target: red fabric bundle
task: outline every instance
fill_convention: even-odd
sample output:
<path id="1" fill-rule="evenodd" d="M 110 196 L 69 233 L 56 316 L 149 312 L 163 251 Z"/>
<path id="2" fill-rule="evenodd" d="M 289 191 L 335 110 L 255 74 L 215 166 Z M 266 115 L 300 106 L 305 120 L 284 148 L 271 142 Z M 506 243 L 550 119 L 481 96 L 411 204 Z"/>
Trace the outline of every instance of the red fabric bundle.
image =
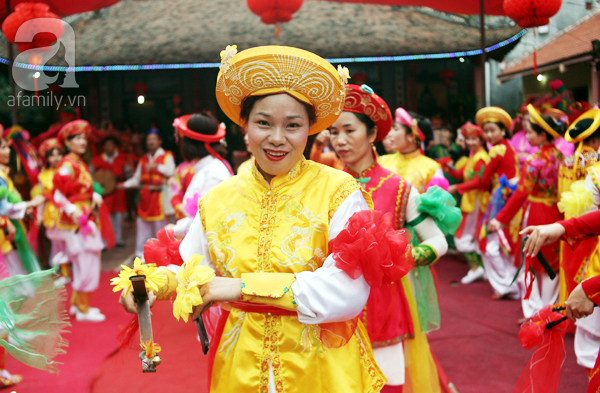
<path id="1" fill-rule="evenodd" d="M 391 284 L 406 275 L 414 266 L 414 260 L 412 256 L 410 243 L 411 233 L 405 229 L 399 230 L 394 230 L 394 215 L 390 212 L 383 214 L 379 211 L 366 210 L 354 213 L 348 221 L 346 226 L 330 244 L 334 259 L 337 267 L 349 275 L 352 279 L 356 279 L 362 275 L 371 287 L 377 287 Z"/>
<path id="2" fill-rule="evenodd" d="M 157 239 L 150 239 L 144 246 L 144 255 L 145 263 L 155 264 L 157 266 L 167 266 L 171 264 L 178 265 L 182 265 L 183 261 L 179 252 L 179 247 L 182 241 L 183 240 L 177 240 L 172 230 L 161 229 L 157 234 Z"/>
<path id="3" fill-rule="evenodd" d="M 98 213 L 98 219 L 100 226 L 101 235 L 106 244 L 107 249 L 110 250 L 114 247 L 116 242 L 115 237 L 114 228 L 112 227 L 112 223 L 110 219 L 110 213 L 106 205 L 102 204 L 99 208 Z"/>
<path id="4" fill-rule="evenodd" d="M 552 306 L 546 306 L 532 317 L 533 318 L 522 325 L 519 334 L 521 345 L 527 350 L 536 347 L 531 359 L 525 368 L 518 381 L 513 393 L 554 393 L 558 392 L 560 369 L 565 359 L 566 355 L 564 340 L 564 335 L 568 331 L 570 322 L 565 321 L 550 329 L 546 329 L 546 325 L 563 317 L 560 313 L 552 311 Z"/>

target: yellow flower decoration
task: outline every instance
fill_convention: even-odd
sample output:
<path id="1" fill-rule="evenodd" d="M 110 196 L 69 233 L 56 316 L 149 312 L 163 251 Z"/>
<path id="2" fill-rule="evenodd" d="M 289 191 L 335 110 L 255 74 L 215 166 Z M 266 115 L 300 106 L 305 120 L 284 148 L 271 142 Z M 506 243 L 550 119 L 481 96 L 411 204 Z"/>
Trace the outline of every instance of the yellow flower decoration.
<path id="1" fill-rule="evenodd" d="M 341 78 L 341 80 L 344 85 L 347 84 L 350 77 L 349 71 L 347 67 L 343 67 L 340 65 L 339 64 L 337 69 L 339 74 Z"/>
<path id="2" fill-rule="evenodd" d="M 179 284 L 176 290 L 177 296 L 173 305 L 173 314 L 178 321 L 182 317 L 186 323 L 190 315 L 193 311 L 193 307 L 202 304 L 203 301 L 198 287 L 211 281 L 215 276 L 214 271 L 210 268 L 201 264 L 204 257 L 195 253 L 185 264 L 180 267 L 176 277 Z"/>
<path id="3" fill-rule="evenodd" d="M 162 350 L 160 346 L 158 344 L 148 340 L 141 344 L 140 343 L 141 349 L 145 351 L 146 355 L 145 356 L 146 358 L 151 359 L 155 357 Z"/>
<path id="4" fill-rule="evenodd" d="M 154 291 L 155 294 L 159 292 L 160 288 L 168 282 L 167 277 L 164 275 L 159 273 L 154 265 L 148 264 L 142 264 L 140 259 L 136 258 L 134 261 L 134 265 L 133 269 L 121 264 L 123 269 L 117 277 L 111 279 L 111 285 L 114 285 L 113 292 L 117 292 L 121 290 L 125 289 L 125 297 L 129 294 L 132 288 L 130 277 L 138 275 L 145 275 L 145 281 L 146 289 Z"/>
<path id="5" fill-rule="evenodd" d="M 237 45 L 228 45 L 225 50 L 221 51 L 220 54 L 222 67 L 229 64 L 230 60 L 237 54 Z"/>

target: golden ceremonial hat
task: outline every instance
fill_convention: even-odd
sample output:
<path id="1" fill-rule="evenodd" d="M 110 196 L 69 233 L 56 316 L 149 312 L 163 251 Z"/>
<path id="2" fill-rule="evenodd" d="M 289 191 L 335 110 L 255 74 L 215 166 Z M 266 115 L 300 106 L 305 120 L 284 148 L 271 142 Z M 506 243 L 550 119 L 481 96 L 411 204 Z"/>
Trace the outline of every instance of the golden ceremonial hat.
<path id="1" fill-rule="evenodd" d="M 505 126 L 506 130 L 510 131 L 512 127 L 512 119 L 510 115 L 503 109 L 499 107 L 491 106 L 490 107 L 486 107 L 479 110 L 476 115 L 476 124 L 483 128 L 484 123 L 493 122 L 500 122 Z"/>
<path id="2" fill-rule="evenodd" d="M 542 128 L 542 129 L 553 137 L 557 139 L 563 137 L 559 133 L 554 130 L 541 116 L 537 110 L 532 104 L 528 104 L 527 109 L 530 116 L 530 122 Z"/>
<path id="3" fill-rule="evenodd" d="M 317 133 L 329 127 L 343 111 L 346 91 L 345 86 L 349 77 L 347 68 L 338 66 L 337 70 L 326 60 L 310 52 L 297 48 L 282 46 L 262 46 L 248 49 L 238 53 L 235 44 L 221 52 L 221 65 L 217 80 L 216 91 L 217 100 L 224 113 L 239 126 L 245 126 L 239 117 L 243 101 L 248 97 L 286 93 L 314 108 L 317 119 L 310 129 L 309 135 Z"/>
<path id="4" fill-rule="evenodd" d="M 600 126 L 600 109 L 592 109 L 587 111 L 577 118 L 566 131 L 565 138 L 568 142 L 575 143 L 579 142 L 584 140 L 594 133 Z M 593 121 L 585 130 L 581 130 L 581 124 L 579 124 L 581 120 L 585 120 L 588 119 Z"/>

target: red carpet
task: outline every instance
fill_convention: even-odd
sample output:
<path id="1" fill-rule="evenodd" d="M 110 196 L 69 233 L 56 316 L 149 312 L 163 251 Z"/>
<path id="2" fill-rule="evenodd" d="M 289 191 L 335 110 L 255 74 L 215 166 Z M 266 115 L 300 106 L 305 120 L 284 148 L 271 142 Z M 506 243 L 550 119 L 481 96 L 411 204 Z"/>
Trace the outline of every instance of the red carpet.
<path id="1" fill-rule="evenodd" d="M 108 286 L 111 278 L 117 275 L 112 272 L 103 272 L 101 276 L 100 287 L 92 296 L 91 305 L 99 308 L 106 316 L 106 321 L 101 323 L 77 322 L 72 316 L 71 321 L 70 333 L 63 335 L 69 342 L 67 354 L 56 357 L 57 361 L 65 363 L 59 366 L 59 375 L 50 374 L 24 365 L 9 357 L 7 363 L 7 369 L 12 373 L 22 374 L 23 382 L 7 392 L 14 390 L 19 393 L 88 393 L 91 377 L 107 356 L 117 347 L 118 342 L 115 336 L 118 331 L 119 325 L 123 325 L 129 318 L 117 303 L 119 294 L 112 292 L 112 287 Z M 67 285 L 70 297 L 71 287 Z"/>
<path id="2" fill-rule="evenodd" d="M 160 355 L 163 361 L 156 374 L 142 374 L 138 348 L 116 351 L 118 343 L 115 337 L 118 327 L 131 319 L 117 303 L 118 295 L 109 289 L 109 280 L 116 273 L 103 273 L 100 288 L 92 300 L 93 305 L 100 307 L 107 316 L 107 320 L 99 324 L 72 322 L 71 334 L 65 336 L 71 342 L 66 354 L 56 359 L 64 363 L 60 368 L 61 374 L 57 376 L 33 369 L 9 359 L 8 368 L 12 373 L 21 373 L 25 380 L 13 390 L 20 393 L 122 393 L 206 392 L 206 375 L 207 359 L 201 352 L 194 325 L 175 321 L 170 302 L 160 302 L 153 310 L 154 338 L 163 349 Z M 491 301 L 492 290 L 485 281 L 466 286 L 451 284 L 465 275 L 467 267 L 456 257 L 448 256 L 436 265 L 439 279 L 442 314 L 442 330 L 430 334 L 430 342 L 447 375 L 461 393 L 510 393 L 532 353 L 521 348 L 517 335 L 519 330 L 515 321 L 521 317 L 520 301 Z M 573 350 L 573 335 L 566 338 L 568 354 L 561 375 L 560 393 L 584 392 L 588 381 L 585 371 L 577 365 Z"/>
<path id="3" fill-rule="evenodd" d="M 441 329 L 429 335 L 430 343 L 449 378 L 461 393 L 480 393 L 484 392 L 511 393 L 525 366 L 531 357 L 533 351 L 525 351 L 521 346 L 517 336 L 519 329 L 515 322 L 522 316 L 520 301 L 491 301 L 492 289 L 486 281 L 467 285 L 456 283 L 466 274 L 468 267 L 455 256 L 447 256 L 435 265 L 439 278 L 440 305 L 442 312 Z M 566 339 L 567 357 L 561 371 L 560 393 L 576 393 L 585 392 L 587 384 L 587 376 L 585 370 L 577 365 L 573 347 L 573 335 L 567 335 Z"/>
<path id="4" fill-rule="evenodd" d="M 91 393 L 130 393 L 135 392 L 154 393 L 177 392 L 194 392 L 198 393 L 207 392 L 207 377 L 208 357 L 203 355 L 197 336 L 195 325 L 191 322 L 178 321 L 173 317 L 171 301 L 160 301 L 152 308 L 153 332 L 155 342 L 162 347 L 160 355 L 162 362 L 157 368 L 157 373 L 142 373 L 141 361 L 138 357 L 140 350 L 131 348 L 117 351 L 103 362 L 92 382 Z M 135 340 L 139 340 L 139 336 L 135 336 Z"/>

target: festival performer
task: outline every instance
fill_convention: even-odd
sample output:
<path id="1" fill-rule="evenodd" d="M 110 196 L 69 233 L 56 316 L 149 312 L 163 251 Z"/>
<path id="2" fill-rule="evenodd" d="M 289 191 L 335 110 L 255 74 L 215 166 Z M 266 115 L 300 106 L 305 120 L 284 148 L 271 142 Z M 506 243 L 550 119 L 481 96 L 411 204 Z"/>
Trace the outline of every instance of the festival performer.
<path id="1" fill-rule="evenodd" d="M 27 239 L 25 227 L 22 220 L 27 212 L 32 213 L 33 209 L 44 202 L 44 197 L 36 196 L 30 201 L 23 201 L 10 176 L 9 164 L 11 151 L 11 140 L 6 137 L 10 129 L 5 130 L 0 126 L 0 170 L 0 243 L 3 259 L 0 263 L 0 279 L 15 275 L 32 273 L 40 270 L 38 259 Z"/>
<path id="2" fill-rule="evenodd" d="M 420 193 L 424 193 L 427 187 L 433 178 L 440 178 L 444 179 L 444 175 L 440 165 L 434 160 L 424 155 L 420 144 L 425 141 L 425 136 L 418 126 L 418 122 L 403 108 L 398 108 L 395 112 L 395 121 L 388 137 L 393 138 L 395 151 L 394 153 L 379 157 L 379 164 L 383 167 L 397 174 L 403 179 L 410 182 Z"/>
<path id="3" fill-rule="evenodd" d="M 170 203 L 170 193 L 166 189 L 166 183 L 168 178 L 174 175 L 175 169 L 175 161 L 172 153 L 161 148 L 162 138 L 157 129 L 153 128 L 148 133 L 146 137 L 147 152 L 140 160 L 133 176 L 124 182 L 117 185 L 118 189 L 141 187 L 137 211 L 138 215 L 136 223 L 137 230 L 136 237 L 136 256 L 142 258 L 144 244 L 160 230 L 167 225 L 167 212 L 173 210 Z"/>
<path id="4" fill-rule="evenodd" d="M 38 151 L 40 156 L 44 162 L 44 167 L 38 176 L 38 184 L 32 189 L 31 193 L 32 197 L 39 195 L 43 196 L 45 202 L 37 210 L 38 221 L 41 223 L 38 236 L 39 254 L 41 265 L 48 264 L 52 266 L 59 264 L 61 275 L 56 284 L 63 285 L 71 281 L 70 275 L 71 271 L 62 242 L 52 242 L 53 235 L 56 235 L 57 227 L 60 215 L 59 211 L 54 202 L 53 196 L 54 192 L 53 178 L 59 165 L 63 158 L 62 143 L 56 138 L 50 138 L 43 141 L 40 145 Z M 46 258 L 46 263 L 42 262 L 42 258 Z M 66 263 L 58 263 L 65 260 Z"/>
<path id="5" fill-rule="evenodd" d="M 412 267 L 412 261 L 404 234 L 393 230 L 388 219 L 368 210 L 369 205 L 358 184 L 349 174 L 303 159 L 308 136 L 329 127 L 343 110 L 348 71 L 334 68 L 322 58 L 301 49 L 278 46 L 258 47 L 239 52 L 232 46 L 221 52 L 222 63 L 217 82 L 216 95 L 221 108 L 233 121 L 248 129 L 250 148 L 257 162 L 252 170 L 227 180 L 210 190 L 199 202 L 199 211 L 180 247 L 181 258 L 189 264 L 203 254 L 202 264 L 218 270 L 221 276 L 200 287 L 203 304 L 197 307 L 192 318 L 196 318 L 211 302 L 230 302 L 223 312 L 211 344 L 213 360 L 211 392 L 250 391 L 285 392 L 379 392 L 387 381 L 374 360 L 370 343 L 363 325 L 357 318 L 367 301 L 371 286 L 398 280 Z M 365 241 L 377 244 L 375 251 L 391 250 L 387 237 L 394 237 L 396 258 L 378 256 L 374 259 L 367 257 Z M 132 294 L 121 299 L 127 310 L 134 311 Z M 385 263 L 391 270 L 381 271 Z M 377 273 L 380 280 L 371 280 Z M 358 230 L 360 239 L 351 228 Z M 266 83 L 255 84 L 256 79 Z"/>
<path id="6" fill-rule="evenodd" d="M 564 158 L 562 154 L 553 144 L 553 140 L 560 137 L 564 131 L 564 124 L 559 124 L 551 117 L 547 115 L 542 115 L 530 104 L 527 108 L 530 116 L 531 128 L 526 134 L 530 145 L 539 147 L 538 151 L 526 160 L 517 188 L 500 212 L 489 222 L 488 231 L 493 232 L 500 230 L 502 226 L 508 225 L 520 209 L 524 209 L 523 226 L 531 225 L 540 225 L 556 222 L 564 217 L 557 208 L 558 196 L 558 173 L 559 167 Z M 526 258 L 518 279 L 521 285 L 522 301 L 522 307 L 525 318 L 530 318 L 545 306 L 555 303 L 558 299 L 559 280 L 551 280 L 546 271 L 537 259 Z M 559 243 L 553 243 L 545 247 L 542 251 L 552 268 L 557 272 L 559 265 Z M 516 247 L 515 252 L 520 260 L 520 247 Z M 530 266 L 535 272 L 535 282 L 531 276 Z"/>
<path id="7" fill-rule="evenodd" d="M 493 146 L 489 152 L 490 161 L 485 167 L 482 175 L 470 181 L 448 187 L 450 192 L 457 192 L 463 195 L 472 190 L 491 190 L 491 197 L 481 222 L 480 247 L 486 276 L 494 291 L 493 299 L 508 298 L 519 299 L 519 290 L 517 285 L 512 282 L 516 271 L 513 254 L 504 250 L 502 236 L 510 247 L 518 241 L 514 235 L 518 235 L 518 229 L 520 225 L 519 215 L 511 222 L 507 237 L 504 231 L 492 232 L 487 229 L 488 222 L 493 218 L 504 202 L 506 186 L 501 185 L 502 175 L 511 184 L 516 184 L 518 180 L 518 163 L 515 151 L 510 145 L 507 139 L 508 131 L 512 126 L 512 120 L 509 114 L 499 107 L 487 107 L 479 110 L 476 115 L 476 124 L 483 129 L 486 142 Z"/>
<path id="8" fill-rule="evenodd" d="M 461 203 L 462 219 L 461 224 L 454 236 L 456 248 L 466 257 L 470 269 L 466 276 L 461 279 L 461 284 L 467 284 L 484 279 L 485 273 L 479 247 L 479 237 L 483 216 L 490 198 L 489 188 L 470 189 L 462 195 Z M 460 129 L 470 153 L 468 159 L 461 165 L 457 165 L 457 169 L 449 168 L 448 173 L 457 179 L 467 182 L 480 180 L 490 160 L 487 150 L 483 129 L 479 125 L 465 124 Z"/>
<path id="9" fill-rule="evenodd" d="M 325 147 L 330 146 L 330 135 L 329 130 L 322 130 L 317 136 L 311 148 L 310 157 L 311 160 L 316 162 L 321 163 L 336 169 L 343 169 L 345 163 L 338 156 L 334 151 L 324 152 Z"/>
<path id="10" fill-rule="evenodd" d="M 186 234 L 198 210 L 198 200 L 212 188 L 232 176 L 224 163 L 224 159 L 213 149 L 225 135 L 226 131 L 213 116 L 206 113 L 201 114 L 185 115 L 175 120 L 176 129 L 179 135 L 181 154 L 189 165 L 179 178 L 178 193 L 172 196 L 171 203 L 176 211 L 182 216 L 175 226 L 174 231 L 177 236 L 182 237 Z"/>
<path id="11" fill-rule="evenodd" d="M 572 289 L 584 280 L 600 274 L 600 245 L 597 237 L 588 237 L 579 243 L 573 251 L 579 258 L 572 258 L 565 265 L 565 276 L 567 289 Z M 600 347 L 600 312 L 595 310 L 590 318 L 578 320 L 576 324 L 575 341 L 575 353 L 579 364 L 589 370 L 593 369 Z M 599 143 L 600 129 L 600 110 L 592 109 L 580 116 L 568 130 L 567 138 L 580 132 L 584 135 L 589 135 L 588 141 L 593 149 Z M 587 207 L 587 211 L 597 208 L 600 204 L 600 163 L 596 162 L 586 166 L 588 174 L 585 181 L 586 190 L 591 193 L 593 208 Z M 580 154 L 580 161 L 586 145 L 580 142 L 576 152 Z"/>
<path id="12" fill-rule="evenodd" d="M 330 128 L 330 139 L 333 147 L 344 163 L 346 172 L 354 176 L 364 190 L 372 197 L 375 210 L 393 213 L 395 229 L 402 229 L 406 223 L 416 221 L 421 214 L 418 210 L 418 191 L 409 183 L 379 165 L 372 144 L 381 141 L 391 129 L 393 118 L 387 104 L 366 85 L 359 86 L 347 84 L 344 111 Z M 420 326 L 412 284 L 406 276 L 398 282 L 381 288 L 372 288 L 362 318 L 370 338 L 376 361 L 389 381 L 381 392 L 400 392 L 406 380 L 411 380 L 408 384 L 414 392 L 431 392 L 440 390 L 435 363 L 432 357 L 427 338 Z M 431 264 L 448 249 L 444 236 L 431 217 L 414 226 L 413 246 L 413 256 L 417 265 Z M 405 371 L 405 352 L 408 358 L 406 376 Z"/>
<path id="13" fill-rule="evenodd" d="M 593 306 L 600 303 L 598 296 L 600 292 L 600 275 L 590 276 L 576 286 L 565 303 L 567 315 L 573 322 L 577 319 L 577 326 L 575 346 L 579 364 L 587 368 L 590 378 L 587 393 L 597 393 L 600 389 L 600 360 L 598 356 L 598 344 L 590 340 L 581 340 L 580 324 L 587 319 L 598 322 L 595 318 L 585 318 L 597 313 L 597 309 Z M 576 250 L 587 239 L 597 239 L 600 234 L 600 210 L 548 225 L 526 227 L 521 233 L 523 236 L 529 235 L 524 247 L 524 252 L 530 256 L 536 255 L 545 245 L 551 244 L 562 239 Z M 587 362 L 583 363 L 580 360 L 584 352 L 587 353 Z M 595 352 L 596 358 L 591 360 Z M 593 363 L 590 368 L 589 362 Z M 588 332 L 583 329 L 583 333 Z M 578 342 L 578 332 L 580 341 Z M 598 324 L 595 329 L 598 330 Z"/>
<path id="14" fill-rule="evenodd" d="M 90 171 L 82 159 L 87 147 L 87 135 L 91 128 L 90 124 L 84 120 L 75 120 L 64 125 L 59 133 L 59 139 L 65 148 L 67 154 L 63 158 L 53 179 L 54 189 L 54 200 L 61 213 L 58 225 L 58 235 L 53 241 L 61 242 L 68 258 L 72 262 L 73 274 L 71 305 L 70 313 L 75 315 L 77 321 L 99 322 L 104 321 L 105 317 L 98 308 L 90 307 L 91 293 L 97 289 L 99 283 L 101 263 L 100 254 L 103 247 L 102 237 L 95 218 L 95 212 L 102 202 L 102 196 L 94 191 L 94 186 Z"/>
<path id="15" fill-rule="evenodd" d="M 559 210 L 564 213 L 566 219 L 584 214 L 592 209 L 595 204 L 590 192 L 596 187 L 591 181 L 594 177 L 592 167 L 599 162 L 599 156 L 597 152 L 600 147 L 600 133 L 597 128 L 592 127 L 594 111 L 586 116 L 576 120 L 566 132 L 565 137 L 568 141 L 577 144 L 577 153 L 566 158 L 559 170 L 559 179 L 558 188 L 560 197 Z M 561 244 L 560 277 L 560 286 L 559 303 L 563 304 L 573 289 L 581 282 L 583 273 L 588 262 L 587 258 L 591 258 L 598 244 L 598 238 L 589 238 L 574 250 L 564 244 Z M 589 170 L 591 170 L 590 177 L 589 192 L 584 183 Z M 596 202 L 600 205 L 600 198 Z M 600 113 L 597 109 L 594 113 Z"/>
<path id="16" fill-rule="evenodd" d="M 126 156 L 120 153 L 118 149 L 119 142 L 114 136 L 109 136 L 104 139 L 103 144 L 103 153 L 97 156 L 92 159 L 90 169 L 93 175 L 97 176 L 99 171 L 105 171 L 114 176 L 115 181 L 120 182 L 125 181 L 126 173 L 130 173 L 129 161 Z M 125 189 L 116 189 L 108 195 L 103 195 L 103 203 L 109 211 L 111 224 L 115 234 L 116 247 L 124 247 L 125 245 L 123 238 L 123 226 L 124 216 L 127 209 L 126 194 Z"/>

